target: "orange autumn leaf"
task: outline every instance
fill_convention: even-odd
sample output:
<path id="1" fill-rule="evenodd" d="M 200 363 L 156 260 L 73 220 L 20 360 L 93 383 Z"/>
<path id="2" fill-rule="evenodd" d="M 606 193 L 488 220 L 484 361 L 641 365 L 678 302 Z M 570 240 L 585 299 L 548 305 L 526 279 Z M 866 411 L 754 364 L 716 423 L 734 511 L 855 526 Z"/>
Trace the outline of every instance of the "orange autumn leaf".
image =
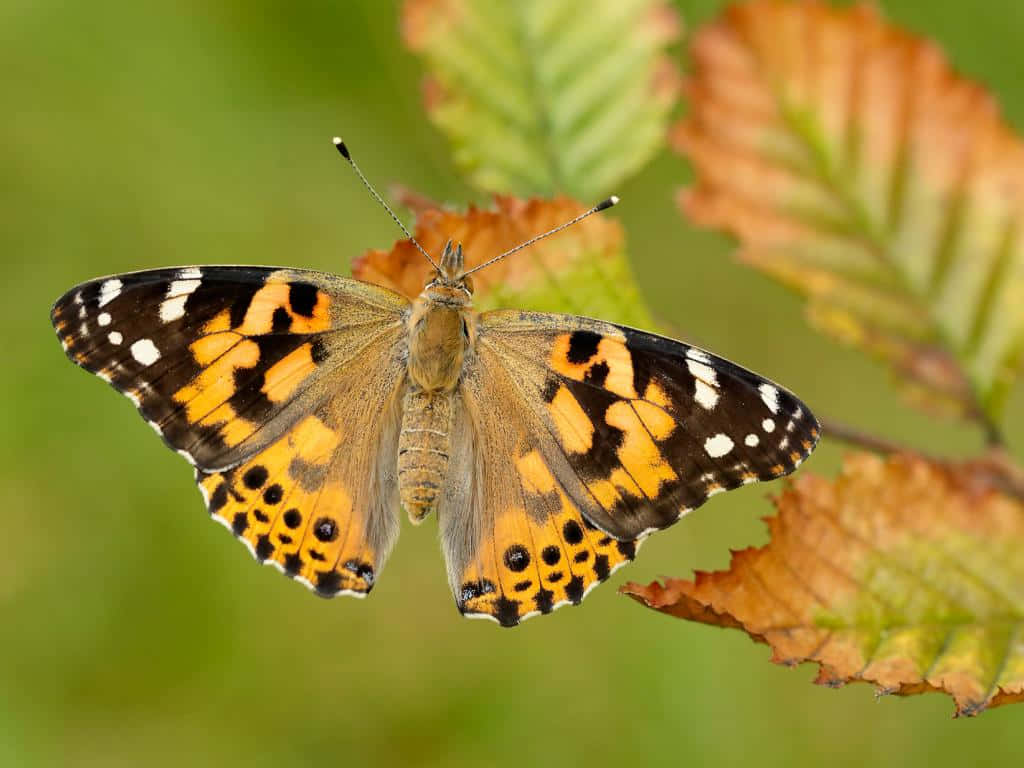
<path id="1" fill-rule="evenodd" d="M 810 320 L 821 330 L 889 361 L 910 386 L 915 399 L 998 422 L 1024 351 L 1024 146 L 1005 123 L 993 98 L 982 87 L 954 73 L 937 47 L 886 22 L 873 7 L 834 8 L 817 1 L 756 0 L 733 7 L 693 37 L 694 74 L 688 85 L 691 113 L 673 129 L 673 145 L 695 165 L 697 183 L 679 196 L 682 209 L 695 223 L 731 232 L 740 241 L 739 259 L 807 295 Z"/>
<path id="2" fill-rule="evenodd" d="M 473 275 L 475 307 L 480 311 L 500 307 L 594 315 L 618 322 L 642 326 L 651 325 L 634 283 L 624 252 L 624 234 L 618 221 L 606 215 L 596 214 Z M 493 208 L 485 209 L 472 205 L 464 212 L 429 206 L 423 198 L 416 198 L 418 212 L 413 234 L 426 251 L 437 259 L 448 239 L 463 245 L 467 270 L 584 212 L 588 208 L 568 198 L 522 200 L 511 196 L 495 196 Z M 419 294 L 433 268 L 408 240 L 399 240 L 390 251 L 371 249 L 353 262 L 353 276 L 393 288 L 411 298 Z"/>
<path id="3" fill-rule="evenodd" d="M 957 715 L 974 715 L 989 707 L 1024 700 L 1024 504 L 978 482 L 974 467 L 940 466 L 910 454 L 884 460 L 868 454 L 850 455 L 836 481 L 802 473 L 775 503 L 779 514 L 767 519 L 771 540 L 766 546 L 736 552 L 727 571 L 697 574 L 693 581 L 671 579 L 646 586 L 627 584 L 621 590 L 651 608 L 685 619 L 742 630 L 773 648 L 773 661 L 789 665 L 811 660 L 819 665 L 818 683 L 835 686 L 852 681 L 874 682 L 881 692 L 904 695 L 940 690 L 954 697 Z"/>

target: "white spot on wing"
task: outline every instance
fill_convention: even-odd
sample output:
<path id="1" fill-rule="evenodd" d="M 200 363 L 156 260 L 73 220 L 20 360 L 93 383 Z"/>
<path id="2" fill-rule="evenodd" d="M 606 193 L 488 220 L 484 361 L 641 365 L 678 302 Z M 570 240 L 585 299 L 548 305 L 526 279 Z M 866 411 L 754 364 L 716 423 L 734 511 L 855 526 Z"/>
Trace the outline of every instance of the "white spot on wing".
<path id="1" fill-rule="evenodd" d="M 189 295 L 181 295 L 163 301 L 160 306 L 159 313 L 161 322 L 165 323 L 169 323 L 182 317 L 185 313 L 185 304 Z"/>
<path id="2" fill-rule="evenodd" d="M 715 408 L 718 402 L 720 395 L 716 388 L 717 382 L 717 375 L 713 368 L 693 357 L 691 353 L 697 351 L 704 359 L 708 357 L 699 351 L 690 349 L 686 355 L 691 358 L 687 362 L 687 366 L 691 375 L 695 377 L 695 385 L 694 396 L 697 402 L 706 410 L 711 410 Z"/>
<path id="3" fill-rule="evenodd" d="M 196 280 L 202 278 L 202 271 L 197 267 L 189 267 L 181 270 L 178 274 L 179 280 Z"/>
<path id="4" fill-rule="evenodd" d="M 689 371 L 693 376 L 706 382 L 712 386 L 717 386 L 717 375 L 713 368 L 703 363 L 687 360 L 687 366 Z"/>
<path id="5" fill-rule="evenodd" d="M 123 286 L 122 282 L 118 279 L 114 278 L 106 281 L 101 285 L 98 300 L 98 306 L 102 308 L 111 301 L 115 299 L 120 293 Z"/>
<path id="6" fill-rule="evenodd" d="M 151 365 L 160 359 L 160 353 L 154 343 L 149 339 L 141 339 L 132 344 L 130 350 L 134 359 L 141 364 L 146 366 Z"/>
<path id="7" fill-rule="evenodd" d="M 747 435 L 744 442 L 746 446 L 751 447 L 756 447 L 759 443 L 759 437 L 755 434 L 752 433 Z"/>
<path id="8" fill-rule="evenodd" d="M 686 352 L 686 357 L 699 363 L 710 364 L 711 360 L 708 354 L 701 350 L 691 347 Z"/>
<path id="9" fill-rule="evenodd" d="M 765 418 L 762 423 L 762 427 L 764 431 L 770 433 L 774 431 L 775 427 L 775 422 L 769 418 Z"/>
<path id="10" fill-rule="evenodd" d="M 695 380 L 695 387 L 694 396 L 696 401 L 706 410 L 713 410 L 716 406 L 720 396 L 718 390 L 710 386 L 704 381 L 699 378 Z"/>
<path id="11" fill-rule="evenodd" d="M 201 283 L 201 279 L 188 279 L 184 280 L 178 280 L 171 282 L 165 297 L 170 298 L 180 296 L 188 296 L 198 288 Z"/>
<path id="12" fill-rule="evenodd" d="M 108 339 L 112 344 L 119 345 L 123 342 L 123 337 L 121 333 L 117 331 L 113 331 L 108 334 Z"/>
<path id="13" fill-rule="evenodd" d="M 191 279 L 181 279 L 171 282 L 164 300 L 161 304 L 159 312 L 161 321 L 166 324 L 182 317 L 185 311 L 185 304 L 188 298 L 201 284 L 201 280 L 197 278 Z M 189 270 L 184 270 L 178 275 L 181 276 Z"/>
<path id="14" fill-rule="evenodd" d="M 779 407 L 778 402 L 779 392 L 777 388 L 767 383 L 762 383 L 759 388 L 760 395 L 763 401 L 770 411 L 774 414 L 778 413 Z"/>
<path id="15" fill-rule="evenodd" d="M 723 433 L 719 433 L 705 441 L 704 446 L 706 453 L 713 458 L 718 458 L 727 454 L 732 450 L 734 443 L 728 436 Z"/>
<path id="16" fill-rule="evenodd" d="M 97 324 L 104 327 L 110 324 L 112 319 L 110 314 L 106 312 L 103 312 L 98 315 L 97 320 Z"/>

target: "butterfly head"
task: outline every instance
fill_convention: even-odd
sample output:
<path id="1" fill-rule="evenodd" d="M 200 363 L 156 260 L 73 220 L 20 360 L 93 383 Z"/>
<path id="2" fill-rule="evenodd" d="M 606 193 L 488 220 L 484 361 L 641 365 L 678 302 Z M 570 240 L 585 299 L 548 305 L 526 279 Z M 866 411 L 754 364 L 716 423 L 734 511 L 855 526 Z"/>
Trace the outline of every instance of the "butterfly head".
<path id="1" fill-rule="evenodd" d="M 454 247 L 450 239 L 446 244 L 442 254 L 439 266 L 433 277 L 425 286 L 424 293 L 428 298 L 441 303 L 465 305 L 469 303 L 472 297 L 473 289 L 471 280 L 463 274 L 464 262 L 464 257 L 462 245 L 457 243 Z"/>

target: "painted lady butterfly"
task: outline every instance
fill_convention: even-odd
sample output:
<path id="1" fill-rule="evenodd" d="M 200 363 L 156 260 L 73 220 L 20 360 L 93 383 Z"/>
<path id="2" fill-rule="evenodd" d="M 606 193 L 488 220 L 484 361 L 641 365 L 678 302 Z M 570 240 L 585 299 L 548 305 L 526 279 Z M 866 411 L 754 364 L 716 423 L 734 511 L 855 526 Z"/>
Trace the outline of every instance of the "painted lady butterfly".
<path id="1" fill-rule="evenodd" d="M 152 270 L 99 279 L 76 286 L 55 303 L 51 319 L 69 358 L 125 393 L 168 445 L 190 461 L 212 517 L 227 526 L 256 556 L 325 596 L 368 594 L 397 537 L 400 504 L 415 523 L 436 512 L 452 591 L 462 614 L 497 619 L 504 627 L 581 599 L 633 555 L 644 536 L 671 525 L 717 492 L 789 474 L 814 450 L 820 427 L 808 408 L 783 388 L 733 363 L 678 341 L 594 319 L 519 311 L 475 312 L 461 247 L 448 245 L 420 297 L 413 302 L 383 287 L 318 272 L 262 267 L 207 266 Z M 585 215 L 615 203 L 611 198 Z"/>

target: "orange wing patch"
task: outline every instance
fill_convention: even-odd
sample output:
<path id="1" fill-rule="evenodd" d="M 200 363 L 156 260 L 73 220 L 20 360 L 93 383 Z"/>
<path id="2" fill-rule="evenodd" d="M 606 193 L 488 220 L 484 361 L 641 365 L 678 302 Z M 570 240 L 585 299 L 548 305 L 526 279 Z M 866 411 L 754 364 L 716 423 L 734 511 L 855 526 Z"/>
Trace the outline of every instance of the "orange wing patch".
<path id="1" fill-rule="evenodd" d="M 585 335 L 577 332 L 561 334 L 553 342 L 548 361 L 552 370 L 570 379 L 581 381 L 599 380 L 603 388 L 623 398 L 635 399 L 639 396 L 634 387 L 634 375 L 632 357 L 623 340 L 609 336 Z"/>
<path id="2" fill-rule="evenodd" d="M 341 440 L 341 432 L 310 415 L 270 447 L 232 470 L 213 474 L 197 473 L 197 479 L 211 515 L 243 541 L 258 560 L 271 564 L 325 597 L 341 594 L 363 596 L 372 588 L 380 556 L 369 542 L 365 513 L 353 508 L 351 494 L 330 472 L 330 465 Z"/>
<path id="3" fill-rule="evenodd" d="M 330 311 L 330 295 L 310 284 L 271 279 L 253 295 L 241 324 L 233 330 L 245 335 L 262 335 L 274 332 L 302 334 L 318 333 L 328 330 L 331 324 Z"/>
<path id="4" fill-rule="evenodd" d="M 497 511 L 492 530 L 484 533 L 479 550 L 462 573 L 457 597 L 460 609 L 465 615 L 489 617 L 508 627 L 535 615 L 548 613 L 564 605 L 580 603 L 592 588 L 634 557 L 639 542 L 619 542 L 593 527 L 564 493 L 537 451 L 530 451 L 516 458 L 514 465 L 522 485 L 524 501 L 529 510 L 514 507 Z"/>
<path id="5" fill-rule="evenodd" d="M 295 393 L 300 384 L 316 370 L 317 365 L 313 358 L 313 343 L 305 343 L 300 346 L 267 369 L 264 375 L 264 382 L 261 390 L 270 402 L 275 403 L 287 402 Z"/>

